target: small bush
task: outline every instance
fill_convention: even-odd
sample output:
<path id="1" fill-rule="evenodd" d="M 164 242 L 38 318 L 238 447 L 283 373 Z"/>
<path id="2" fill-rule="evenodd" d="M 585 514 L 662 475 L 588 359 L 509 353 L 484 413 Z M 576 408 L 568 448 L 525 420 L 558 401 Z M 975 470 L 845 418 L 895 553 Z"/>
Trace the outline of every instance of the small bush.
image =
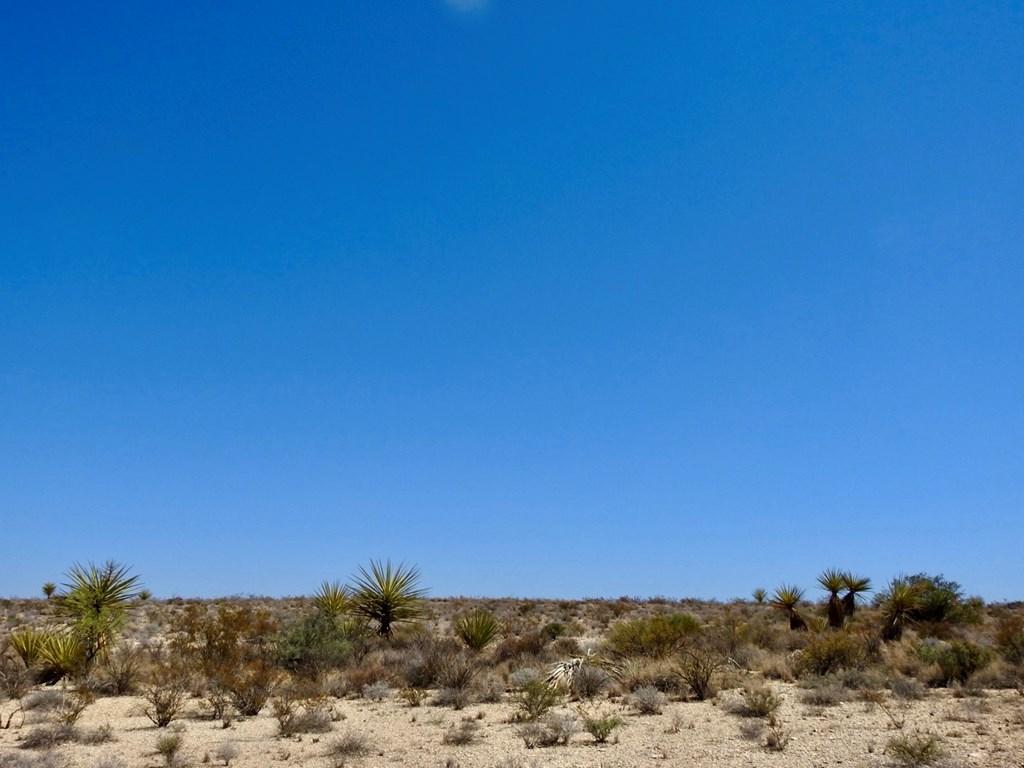
<path id="1" fill-rule="evenodd" d="M 679 675 L 689 688 L 692 694 L 697 700 L 702 701 L 713 697 L 717 694 L 717 690 L 713 684 L 714 675 L 722 665 L 722 659 L 710 651 L 688 652 L 678 671 Z"/>
<path id="2" fill-rule="evenodd" d="M 279 679 L 278 672 L 263 662 L 254 662 L 236 670 L 229 670 L 219 680 L 220 685 L 227 694 L 238 712 L 244 716 L 255 716 L 262 710 L 271 696 Z"/>
<path id="3" fill-rule="evenodd" d="M 454 745 L 459 746 L 471 744 L 479 738 L 479 733 L 480 727 L 478 723 L 472 720 L 463 720 L 459 726 L 451 726 L 445 733 L 442 738 L 442 743 L 446 745 Z"/>
<path id="4" fill-rule="evenodd" d="M 846 669 L 859 669 L 864 665 L 866 658 L 866 647 L 863 639 L 846 631 L 825 631 L 812 636 L 807 646 L 798 657 L 796 665 L 797 674 L 801 676 L 807 674 L 818 676 L 824 676 Z"/>
<path id="5" fill-rule="evenodd" d="M 172 734 L 161 737 L 157 742 L 155 748 L 156 753 L 164 757 L 167 766 L 173 766 L 179 764 L 179 754 L 183 744 L 183 740 L 180 734 Z"/>
<path id="6" fill-rule="evenodd" d="M 665 694 L 653 687 L 645 687 L 637 688 L 630 697 L 630 703 L 641 715 L 660 715 L 666 700 Z"/>
<path id="7" fill-rule="evenodd" d="M 142 691 L 142 696 L 147 703 L 143 710 L 146 717 L 158 727 L 165 727 L 178 718 L 183 708 L 188 695 L 187 681 L 171 673 L 166 676 L 161 675 L 153 678 L 152 682 L 145 685 Z"/>
<path id="8" fill-rule="evenodd" d="M 836 706 L 850 699 L 850 691 L 844 687 L 830 680 L 826 679 L 818 681 L 816 685 L 812 685 L 801 692 L 800 697 L 800 702 L 808 706 L 823 707 Z"/>
<path id="9" fill-rule="evenodd" d="M 791 735 L 788 729 L 786 729 L 783 722 L 774 715 L 770 715 L 767 720 L 766 725 L 765 739 L 763 745 L 767 750 L 774 751 L 783 751 L 790 741 Z"/>
<path id="10" fill-rule="evenodd" d="M 230 742 L 225 742 L 218 746 L 214 753 L 215 758 L 223 762 L 224 766 L 229 766 L 231 760 L 235 758 L 238 754 L 237 746 Z"/>
<path id="11" fill-rule="evenodd" d="M 349 731 L 344 734 L 329 747 L 328 755 L 333 759 L 333 764 L 340 767 L 344 765 L 350 759 L 366 755 L 370 752 L 370 744 L 368 738 L 364 735 Z"/>
<path id="12" fill-rule="evenodd" d="M 540 679 L 534 679 L 527 682 L 522 689 L 512 694 L 512 699 L 517 708 L 513 719 L 521 721 L 533 722 L 539 719 L 561 700 L 559 692 Z"/>
<path id="13" fill-rule="evenodd" d="M 936 659 L 940 669 L 948 682 L 954 681 L 964 685 L 973 674 L 991 663 L 992 655 L 988 649 L 967 641 L 952 641 L 946 648 L 940 651 Z"/>
<path id="14" fill-rule="evenodd" d="M 775 714 L 782 704 L 784 698 L 768 686 L 746 688 L 743 692 L 743 705 L 740 711 L 743 715 L 751 717 L 765 717 Z"/>
<path id="15" fill-rule="evenodd" d="M 548 747 L 560 744 L 567 745 L 573 736 L 579 729 L 579 724 L 574 716 L 567 714 L 556 716 L 549 716 L 539 721 L 528 722 L 521 726 L 517 732 L 527 748 Z"/>
<path id="16" fill-rule="evenodd" d="M 278 722 L 279 735 L 286 737 L 306 733 L 325 733 L 331 730 L 331 718 L 326 706 L 326 702 L 321 698 L 301 698 L 285 695 L 276 697 L 271 701 L 272 714 Z"/>
<path id="17" fill-rule="evenodd" d="M 901 766 L 908 768 L 917 768 L 931 765 L 938 761 L 944 754 L 940 739 L 932 734 L 917 734 L 913 735 L 899 736 L 889 740 L 885 751 Z"/>
<path id="18" fill-rule="evenodd" d="M 441 688 L 437 693 L 432 704 L 436 706 L 449 707 L 456 710 L 464 709 L 471 701 L 470 691 L 464 688 Z"/>
<path id="19" fill-rule="evenodd" d="M 572 677 L 569 688 L 571 695 L 576 698 L 583 699 L 590 699 L 604 691 L 611 684 L 611 677 L 603 670 L 588 664 L 583 664 Z"/>
<path id="20" fill-rule="evenodd" d="M 71 724 L 58 724 L 41 726 L 29 732 L 21 739 L 20 746 L 25 749 L 51 749 L 62 744 L 74 741 L 77 737 L 77 730 Z"/>
<path id="21" fill-rule="evenodd" d="M 625 724 L 625 720 L 617 715 L 611 714 L 591 715 L 581 712 L 583 729 L 594 738 L 597 743 L 605 743 L 615 730 Z"/>
<path id="22" fill-rule="evenodd" d="M 361 693 L 362 697 L 372 701 L 379 702 L 391 697 L 393 690 L 388 684 L 382 681 L 379 681 L 363 686 Z"/>
<path id="23" fill-rule="evenodd" d="M 647 618 L 641 618 L 621 622 L 612 627 L 607 640 L 608 652 L 621 657 L 643 657 L 659 659 L 667 658 L 687 645 L 701 630 L 701 624 L 696 618 L 688 614 L 660 614 Z"/>

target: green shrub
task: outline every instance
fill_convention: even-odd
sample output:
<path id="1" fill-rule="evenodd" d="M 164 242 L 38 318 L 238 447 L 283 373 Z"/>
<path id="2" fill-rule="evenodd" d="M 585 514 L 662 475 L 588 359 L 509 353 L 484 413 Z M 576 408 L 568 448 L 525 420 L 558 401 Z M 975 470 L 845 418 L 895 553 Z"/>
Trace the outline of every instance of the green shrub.
<path id="1" fill-rule="evenodd" d="M 514 716 L 515 720 L 530 722 L 537 721 L 561 700 L 561 696 L 557 690 L 550 686 L 543 679 L 531 679 L 526 682 L 520 690 L 513 693 L 511 697 L 516 709 Z"/>
<path id="2" fill-rule="evenodd" d="M 962 685 L 966 684 L 971 675 L 988 665 L 992 658 L 991 652 L 987 649 L 967 641 L 951 641 L 946 647 L 940 650 L 935 659 L 947 683 L 955 681 Z"/>
<path id="3" fill-rule="evenodd" d="M 866 648 L 864 639 L 847 631 L 826 631 L 812 635 L 806 647 L 800 654 L 796 662 L 796 671 L 798 675 L 810 674 L 821 677 L 845 669 L 860 669 L 866 661 Z"/>
<path id="4" fill-rule="evenodd" d="M 581 717 L 584 730 L 588 733 L 599 743 L 605 743 L 616 729 L 624 725 L 626 721 L 618 715 L 611 714 L 591 715 L 580 710 Z"/>
<path id="5" fill-rule="evenodd" d="M 697 652 L 688 652 L 678 670 L 678 674 L 688 687 L 695 699 L 702 701 L 713 697 L 718 693 L 712 681 L 715 674 L 722 665 L 722 659 L 710 651 L 699 651 Z"/>
<path id="6" fill-rule="evenodd" d="M 620 622 L 613 626 L 608 636 L 607 645 L 609 652 L 621 657 L 644 657 L 658 659 L 666 658 L 686 647 L 701 630 L 701 623 L 690 614 L 658 614 L 652 617 L 635 619 Z"/>
<path id="7" fill-rule="evenodd" d="M 1012 615 L 1000 619 L 996 627 L 995 638 L 996 647 L 1006 660 L 1012 664 L 1019 664 L 1024 663 L 1024 618 L 1019 615 Z"/>
<path id="8" fill-rule="evenodd" d="M 895 760 L 897 764 L 906 768 L 917 768 L 934 764 L 943 756 L 944 752 L 939 738 L 932 734 L 916 734 L 895 737 L 889 740 L 885 751 Z"/>
<path id="9" fill-rule="evenodd" d="M 753 717 L 766 717 L 777 712 L 783 701 L 783 697 L 768 686 L 746 687 L 743 692 L 743 706 L 740 711 L 742 715 Z"/>
<path id="10" fill-rule="evenodd" d="M 286 628 L 275 640 L 272 653 L 275 663 L 288 670 L 310 679 L 318 677 L 331 670 L 342 669 L 364 656 L 367 650 L 368 633 L 363 623 L 344 619 L 325 610 L 319 610 L 314 614 L 298 621 Z"/>

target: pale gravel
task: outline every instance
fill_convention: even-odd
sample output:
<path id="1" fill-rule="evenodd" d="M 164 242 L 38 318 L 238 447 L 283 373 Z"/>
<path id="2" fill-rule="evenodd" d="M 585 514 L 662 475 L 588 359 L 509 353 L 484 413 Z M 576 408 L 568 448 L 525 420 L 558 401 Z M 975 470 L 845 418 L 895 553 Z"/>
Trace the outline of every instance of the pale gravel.
<path id="1" fill-rule="evenodd" d="M 331 704 L 341 716 L 329 733 L 289 738 L 276 737 L 277 724 L 268 707 L 257 717 L 237 720 L 225 730 L 220 723 L 200 718 L 196 704 L 177 726 L 182 731 L 184 764 L 194 766 L 224 764 L 214 759 L 219 745 L 230 741 L 238 753 L 229 765 L 238 768 L 268 768 L 292 766 L 327 767 L 334 763 L 327 755 L 330 745 L 347 732 L 365 735 L 373 751 L 346 764 L 354 766 L 444 766 L 466 768 L 659 768 L 666 766 L 741 766 L 753 768 L 791 766 L 798 768 L 882 766 L 894 764 L 884 748 L 889 740 L 900 734 L 932 733 L 940 737 L 947 752 L 944 766 L 1024 767 L 1024 698 L 1017 691 L 990 691 L 982 698 L 954 698 L 949 690 L 929 690 L 924 700 L 907 702 L 886 699 L 895 717 L 906 719 L 903 729 L 898 731 L 878 704 L 856 700 L 819 710 L 800 703 L 799 688 L 779 683 L 772 686 L 785 697 L 779 715 L 792 738 L 783 752 L 768 751 L 744 733 L 752 721 L 735 713 L 740 691 L 724 691 L 715 702 L 670 702 L 659 716 L 639 716 L 620 700 L 586 705 L 591 709 L 619 713 L 628 723 L 617 731 L 617 742 L 599 746 L 582 730 L 568 746 L 527 749 L 517 733 L 519 725 L 511 721 L 511 704 L 475 704 L 460 711 L 430 706 L 412 707 L 397 699 L 376 703 L 360 700 L 337 700 Z M 127 768 L 155 768 L 165 763 L 153 747 L 169 730 L 155 728 L 143 714 L 144 700 L 135 697 L 101 698 L 86 709 L 77 726 L 87 731 L 109 723 L 117 741 L 95 746 L 72 744 L 58 748 L 67 768 L 93 768 L 105 757 L 118 757 Z M 0 765 L 30 764 L 36 752 L 19 748 L 21 737 L 37 726 L 42 715 L 30 711 L 23 726 L 17 716 L 9 729 L 0 730 Z M 468 746 L 443 745 L 444 732 L 465 718 L 478 718 L 480 739 Z M 5 719 L 17 702 L 0 702 L 0 718 Z M 574 712 L 577 703 L 556 710 Z"/>

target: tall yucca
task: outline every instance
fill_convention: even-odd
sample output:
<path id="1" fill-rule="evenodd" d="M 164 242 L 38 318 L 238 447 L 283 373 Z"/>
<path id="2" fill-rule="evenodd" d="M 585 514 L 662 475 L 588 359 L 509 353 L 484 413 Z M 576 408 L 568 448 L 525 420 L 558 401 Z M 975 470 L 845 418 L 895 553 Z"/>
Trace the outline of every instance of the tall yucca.
<path id="1" fill-rule="evenodd" d="M 784 611 L 789 618 L 790 630 L 807 630 L 807 624 L 796 608 L 802 600 L 804 595 L 804 590 L 798 587 L 790 585 L 783 585 L 775 590 L 770 603 L 774 607 Z"/>
<path id="2" fill-rule="evenodd" d="M 862 593 L 872 591 L 871 582 L 869 578 L 855 575 L 848 572 L 844 576 L 844 588 L 847 592 L 842 599 L 843 610 L 846 617 L 852 617 L 855 613 L 857 596 Z"/>
<path id="3" fill-rule="evenodd" d="M 827 614 L 828 624 L 832 629 L 841 628 L 844 622 L 845 615 L 839 593 L 844 587 L 846 583 L 846 574 L 838 569 L 831 568 L 824 571 L 817 579 L 820 587 L 829 593 L 829 598 L 827 606 Z"/>
<path id="4" fill-rule="evenodd" d="M 893 579 L 888 586 L 886 590 L 879 595 L 879 605 L 881 609 L 883 622 L 882 633 L 883 640 L 890 641 L 897 641 L 901 639 L 904 631 L 915 620 L 915 614 L 920 606 L 920 588 L 918 584 L 912 582 L 906 577 L 901 576 Z"/>
<path id="5" fill-rule="evenodd" d="M 68 581 L 58 599 L 61 611 L 73 620 L 71 631 L 82 646 L 86 669 L 99 656 L 103 654 L 126 623 L 126 604 L 138 594 L 139 576 L 129 576 L 130 567 L 109 560 L 103 566 L 75 564 L 67 574 Z"/>
<path id="6" fill-rule="evenodd" d="M 427 591 L 418 587 L 421 572 L 414 566 L 406 566 L 401 563 L 394 567 L 390 560 L 385 563 L 371 560 L 369 569 L 360 566 L 358 574 L 353 577 L 354 587 L 351 610 L 355 614 L 376 622 L 378 626 L 377 634 L 385 638 L 391 638 L 394 623 L 415 620 L 422 615 L 422 601 Z"/>

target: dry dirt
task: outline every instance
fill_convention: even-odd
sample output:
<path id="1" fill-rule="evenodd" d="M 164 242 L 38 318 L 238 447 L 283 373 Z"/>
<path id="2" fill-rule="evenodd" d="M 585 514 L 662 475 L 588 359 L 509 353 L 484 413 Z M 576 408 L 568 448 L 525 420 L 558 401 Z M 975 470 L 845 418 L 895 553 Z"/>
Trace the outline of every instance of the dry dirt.
<path id="1" fill-rule="evenodd" d="M 568 745 L 528 749 L 519 734 L 521 724 L 513 722 L 511 703 L 477 704 L 458 711 L 428 704 L 412 707 L 398 698 L 377 702 L 360 699 L 330 701 L 335 719 L 330 732 L 284 738 L 277 736 L 277 722 L 268 707 L 257 717 L 237 720 L 225 729 L 220 722 L 202 718 L 196 703 L 186 717 L 160 730 L 143 715 L 145 700 L 134 697 L 99 698 L 86 709 L 75 727 L 87 734 L 108 725 L 115 740 L 100 745 L 66 744 L 57 748 L 58 764 L 74 768 L 153 768 L 168 764 L 155 748 L 161 738 L 178 733 L 182 740 L 179 765 L 225 765 L 218 756 L 226 744 L 236 752 L 229 765 L 241 768 L 276 766 L 459 766 L 469 768 L 725 766 L 873 766 L 901 764 L 887 746 L 896 737 L 938 736 L 945 754 L 939 764 L 963 766 L 1024 766 L 1024 696 L 1013 690 L 987 691 L 981 696 L 957 698 L 947 689 L 929 690 L 921 701 L 885 700 L 887 709 L 861 698 L 822 708 L 801 703 L 801 690 L 789 684 L 771 684 L 784 698 L 779 714 L 789 741 L 781 752 L 765 748 L 764 719 L 744 717 L 736 712 L 742 696 L 739 690 L 722 691 L 714 702 L 669 702 L 659 715 L 640 715 L 621 700 L 586 704 L 589 711 L 617 713 L 627 720 L 607 744 L 598 744 L 583 730 L 574 735 Z M 42 752 L 21 748 L 22 740 L 53 717 L 31 709 L 25 716 L 15 715 L 8 728 L 0 730 L 0 767 L 45 765 Z M 467 719 L 480 724 L 474 743 L 459 746 L 443 743 L 444 734 Z M 330 753 L 347 736 L 363 737 L 368 751 L 339 760 Z M 0 705 L 0 717 L 5 721 L 18 704 L 10 700 Z M 578 705 L 569 703 L 555 711 L 576 714 Z"/>

